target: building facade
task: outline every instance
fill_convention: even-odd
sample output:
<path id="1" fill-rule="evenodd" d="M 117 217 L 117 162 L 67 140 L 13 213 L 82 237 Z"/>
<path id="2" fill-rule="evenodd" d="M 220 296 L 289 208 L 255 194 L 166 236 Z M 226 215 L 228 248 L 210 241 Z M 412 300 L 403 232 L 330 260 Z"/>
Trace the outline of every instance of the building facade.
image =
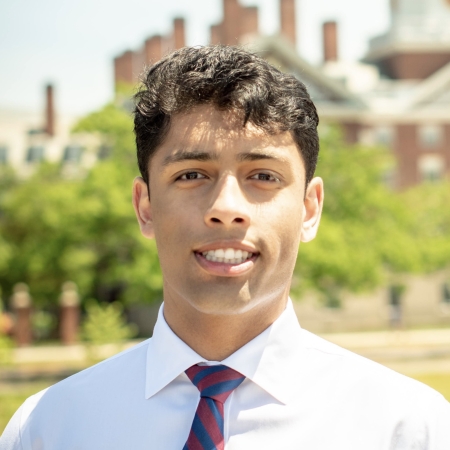
<path id="1" fill-rule="evenodd" d="M 238 0 L 223 0 L 223 19 L 210 27 L 210 43 L 229 45 L 242 44 L 254 49 L 279 68 L 292 73 L 306 84 L 318 108 L 322 123 L 337 123 L 343 128 L 347 142 L 371 145 L 384 145 L 391 149 L 397 163 L 395 170 L 386 177 L 395 189 L 404 189 L 424 181 L 438 180 L 450 176 L 450 0 L 391 0 L 391 24 L 386 33 L 370 40 L 368 53 L 361 62 L 350 63 L 339 59 L 338 24 L 332 20 L 323 24 L 323 64 L 315 66 L 306 61 L 297 50 L 296 0 L 279 0 L 280 32 L 273 36 L 259 35 L 258 10 L 255 6 L 242 6 Z M 172 33 L 167 36 L 152 36 L 144 42 L 141 48 L 134 51 L 128 50 L 114 59 L 115 83 L 136 83 L 145 66 L 156 62 L 165 54 L 185 44 L 183 19 L 177 18 L 174 22 Z"/>
<path id="2" fill-rule="evenodd" d="M 93 166 L 97 160 L 101 147 L 101 139 L 96 136 L 70 132 L 77 119 L 76 117 L 61 114 L 57 115 L 54 106 L 54 87 L 48 84 L 45 88 L 45 105 L 44 114 L 9 110 L 0 110 L 0 165 L 8 165 L 14 168 L 18 175 L 25 178 L 32 174 L 39 163 L 45 161 L 62 164 L 65 176 L 70 177 L 76 176 Z"/>

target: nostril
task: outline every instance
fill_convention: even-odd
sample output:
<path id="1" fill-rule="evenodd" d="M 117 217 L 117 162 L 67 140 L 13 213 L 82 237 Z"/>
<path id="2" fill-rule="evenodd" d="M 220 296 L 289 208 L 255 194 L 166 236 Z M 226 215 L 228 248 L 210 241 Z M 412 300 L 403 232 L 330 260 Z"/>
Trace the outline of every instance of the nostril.
<path id="1" fill-rule="evenodd" d="M 236 217 L 235 222 L 240 223 L 242 223 L 244 220 L 241 218 L 237 218 Z"/>
<path id="2" fill-rule="evenodd" d="M 219 219 L 215 218 L 211 218 L 211 221 L 216 223 L 220 223 L 221 221 Z"/>

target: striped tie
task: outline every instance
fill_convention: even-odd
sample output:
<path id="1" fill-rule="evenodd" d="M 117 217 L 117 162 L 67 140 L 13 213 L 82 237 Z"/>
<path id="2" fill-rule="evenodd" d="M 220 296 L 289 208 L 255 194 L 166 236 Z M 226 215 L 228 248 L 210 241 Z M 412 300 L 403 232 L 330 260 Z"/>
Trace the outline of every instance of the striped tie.
<path id="1" fill-rule="evenodd" d="M 204 366 L 195 365 L 186 370 L 187 375 L 200 392 L 200 400 L 195 415 L 188 439 L 182 450 L 224 450 L 224 404 L 229 395 L 246 379 L 243 375 L 224 365 Z"/>

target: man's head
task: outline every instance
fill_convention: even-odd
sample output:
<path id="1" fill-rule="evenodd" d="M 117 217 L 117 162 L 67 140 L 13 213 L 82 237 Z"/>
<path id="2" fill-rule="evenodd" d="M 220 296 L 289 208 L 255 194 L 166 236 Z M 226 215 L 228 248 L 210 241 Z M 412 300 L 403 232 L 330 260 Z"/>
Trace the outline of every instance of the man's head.
<path id="1" fill-rule="evenodd" d="M 143 177 L 135 180 L 133 195 L 134 206 L 143 235 L 149 238 L 155 237 L 164 281 L 165 316 L 179 319 L 194 312 L 217 316 L 241 314 L 274 305 L 281 309 L 287 297 L 300 241 L 307 241 L 314 238 L 319 222 L 323 196 L 322 181 L 313 177 L 318 148 L 316 111 L 303 85 L 293 77 L 283 74 L 256 56 L 236 48 L 222 47 L 186 48 L 174 53 L 150 69 L 145 86 L 138 94 L 135 121 L 139 165 Z"/>
<path id="2" fill-rule="evenodd" d="M 148 173 L 149 163 L 155 151 L 162 143 L 170 128 L 173 116 L 179 113 L 187 112 L 200 105 L 210 105 L 221 111 L 229 111 L 239 118 L 242 127 L 249 123 L 269 134 L 277 134 L 286 131 L 290 132 L 302 156 L 305 167 L 307 185 L 312 178 L 316 167 L 319 148 L 317 129 L 319 119 L 314 105 L 304 85 L 293 76 L 281 72 L 256 55 L 235 47 L 219 46 L 196 48 L 186 47 L 168 56 L 150 68 L 136 97 L 137 105 L 135 111 L 135 128 L 139 169 L 144 180 L 148 183 Z"/>

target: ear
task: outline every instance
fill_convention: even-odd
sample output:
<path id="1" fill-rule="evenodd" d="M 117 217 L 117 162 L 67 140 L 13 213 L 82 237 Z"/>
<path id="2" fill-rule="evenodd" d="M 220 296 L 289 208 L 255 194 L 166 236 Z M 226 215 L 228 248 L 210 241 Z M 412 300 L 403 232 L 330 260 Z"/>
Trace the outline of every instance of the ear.
<path id="1" fill-rule="evenodd" d="M 133 184 L 133 196 L 132 201 L 142 235 L 147 238 L 150 239 L 154 238 L 154 231 L 152 217 L 151 205 L 147 185 L 141 177 L 135 177 Z"/>
<path id="2" fill-rule="evenodd" d="M 301 242 L 308 242 L 315 238 L 319 226 L 323 205 L 324 193 L 323 182 L 321 178 L 317 177 L 312 179 L 307 187 L 305 195 L 303 212 L 304 214 L 301 235 Z"/>

